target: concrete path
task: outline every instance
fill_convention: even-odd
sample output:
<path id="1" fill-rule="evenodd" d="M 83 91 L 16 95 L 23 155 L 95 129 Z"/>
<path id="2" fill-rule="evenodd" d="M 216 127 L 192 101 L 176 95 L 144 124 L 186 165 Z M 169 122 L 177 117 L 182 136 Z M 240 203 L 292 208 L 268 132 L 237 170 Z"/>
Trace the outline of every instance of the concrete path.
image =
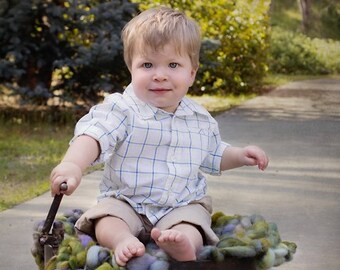
<path id="1" fill-rule="evenodd" d="M 270 158 L 269 168 L 264 173 L 246 167 L 224 173 L 221 179 L 215 177 L 210 180 L 210 192 L 215 198 L 215 210 L 219 209 L 225 212 L 246 214 L 261 213 L 266 219 L 277 223 L 282 239 L 297 242 L 298 249 L 293 261 L 278 268 L 282 270 L 340 270 L 340 130 L 340 81 L 319 80 L 292 83 L 276 90 L 267 95 L 258 97 L 235 109 L 217 117 L 223 138 L 235 145 L 257 144 L 267 151 Z"/>
<path id="2" fill-rule="evenodd" d="M 246 167 L 223 173 L 220 177 L 209 177 L 209 193 L 213 196 L 215 211 L 221 210 L 227 214 L 262 214 L 267 220 L 277 223 L 282 239 L 297 242 L 298 249 L 293 261 L 279 267 L 280 270 L 340 270 L 340 111 L 340 80 L 317 80 L 291 83 L 275 90 L 268 94 L 251 100 L 241 106 L 216 117 L 219 122 L 223 139 L 237 147 L 255 143 L 265 149 L 270 157 L 270 165 L 264 173 L 250 167 Z M 37 269 L 30 252 L 32 244 L 32 227 L 35 222 L 45 218 L 52 200 L 48 193 L 32 200 L 6 211 L 0 212 L 0 270 L 28 270 Z M 98 171 L 84 177 L 82 184 L 72 197 L 64 197 L 60 211 L 71 208 L 79 208 L 86 209 L 95 203 L 101 172 Z"/>

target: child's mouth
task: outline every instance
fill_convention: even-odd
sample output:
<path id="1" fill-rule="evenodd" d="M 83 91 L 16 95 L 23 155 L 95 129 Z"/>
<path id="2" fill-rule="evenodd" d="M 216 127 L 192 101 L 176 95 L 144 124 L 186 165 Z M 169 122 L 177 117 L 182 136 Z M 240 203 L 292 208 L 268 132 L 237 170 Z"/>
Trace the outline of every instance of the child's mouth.
<path id="1" fill-rule="evenodd" d="M 171 89 L 159 88 L 155 88 L 157 89 L 151 89 L 152 92 L 160 93 L 165 92 L 171 91 Z"/>

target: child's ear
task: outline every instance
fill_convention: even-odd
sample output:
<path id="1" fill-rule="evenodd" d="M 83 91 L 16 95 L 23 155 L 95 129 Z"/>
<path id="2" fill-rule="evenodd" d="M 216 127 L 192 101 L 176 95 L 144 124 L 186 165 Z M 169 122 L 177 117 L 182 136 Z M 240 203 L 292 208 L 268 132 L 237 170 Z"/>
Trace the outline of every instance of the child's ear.
<path id="1" fill-rule="evenodd" d="M 191 74 L 194 78 L 195 77 L 197 72 L 198 68 L 193 68 L 191 72 Z"/>
<path id="2" fill-rule="evenodd" d="M 193 68 L 191 71 L 191 82 L 190 86 L 192 86 L 195 80 L 196 75 L 198 68 Z"/>

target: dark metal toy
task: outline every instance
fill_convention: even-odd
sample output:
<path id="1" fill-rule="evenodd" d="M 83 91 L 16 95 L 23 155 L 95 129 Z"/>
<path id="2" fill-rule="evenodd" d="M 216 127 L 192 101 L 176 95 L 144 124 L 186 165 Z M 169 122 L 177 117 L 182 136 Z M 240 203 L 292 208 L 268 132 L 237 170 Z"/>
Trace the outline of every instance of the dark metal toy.
<path id="1" fill-rule="evenodd" d="M 57 213 L 63 196 L 63 192 L 58 195 L 55 195 L 52 203 L 48 213 L 42 229 L 41 234 L 39 241 L 41 246 L 43 247 L 44 257 L 44 265 L 46 266 L 48 261 L 55 255 L 57 254 L 58 248 L 60 244 L 64 238 L 64 227 L 62 222 L 54 222 Z M 60 191 L 66 191 L 68 187 L 66 183 L 62 183 L 60 186 Z M 53 229 L 52 226 L 53 224 Z M 51 230 L 52 227 L 52 231 Z"/>

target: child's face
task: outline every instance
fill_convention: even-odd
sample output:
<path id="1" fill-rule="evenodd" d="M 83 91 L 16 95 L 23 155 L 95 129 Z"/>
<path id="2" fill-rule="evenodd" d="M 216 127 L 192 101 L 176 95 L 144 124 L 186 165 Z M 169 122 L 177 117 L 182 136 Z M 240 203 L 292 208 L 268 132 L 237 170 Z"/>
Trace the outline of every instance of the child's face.
<path id="1" fill-rule="evenodd" d="M 186 94 L 189 87 L 193 85 L 197 69 L 194 69 L 187 53 L 178 54 L 173 46 L 170 44 L 164 46 L 162 50 L 156 52 L 149 49 L 145 50 L 145 53 L 141 53 L 135 52 L 132 59 L 131 70 L 132 82 L 135 93 L 138 98 L 147 103 L 164 110 L 173 113 L 175 111 L 181 100 Z"/>

